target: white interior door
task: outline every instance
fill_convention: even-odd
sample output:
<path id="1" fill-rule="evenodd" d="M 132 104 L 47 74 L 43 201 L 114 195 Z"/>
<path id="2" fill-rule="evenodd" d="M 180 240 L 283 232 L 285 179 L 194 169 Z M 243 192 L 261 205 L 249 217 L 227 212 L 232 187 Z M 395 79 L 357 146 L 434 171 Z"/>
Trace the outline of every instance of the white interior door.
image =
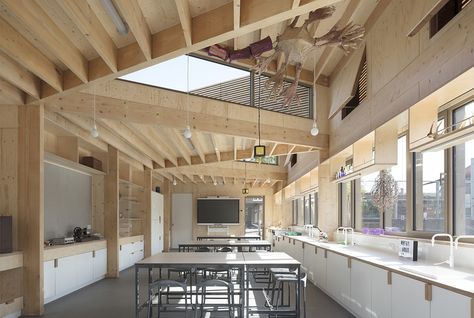
<path id="1" fill-rule="evenodd" d="M 172 223 L 171 232 L 171 248 L 178 248 L 180 243 L 184 243 L 192 240 L 192 194 L 184 193 L 176 193 L 172 195 L 172 212 L 171 219 Z"/>

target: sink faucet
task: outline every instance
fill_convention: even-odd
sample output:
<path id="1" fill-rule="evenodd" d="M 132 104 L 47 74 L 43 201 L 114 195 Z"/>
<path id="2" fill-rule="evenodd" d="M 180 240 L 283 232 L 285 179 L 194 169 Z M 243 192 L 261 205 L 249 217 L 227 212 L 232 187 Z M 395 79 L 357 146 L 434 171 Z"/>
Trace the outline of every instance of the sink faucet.
<path id="1" fill-rule="evenodd" d="M 351 231 L 351 246 L 355 245 L 354 244 L 353 236 L 354 232 L 353 228 L 349 227 L 339 227 L 338 229 L 337 227 L 336 233 L 338 233 L 342 232 L 344 235 L 344 245 L 347 246 L 348 244 L 348 232 Z"/>
<path id="2" fill-rule="evenodd" d="M 434 246 L 435 241 L 436 237 L 448 237 L 450 240 L 450 255 L 448 260 L 440 263 L 435 264 L 435 265 L 439 265 L 445 263 L 449 264 L 449 267 L 452 268 L 454 267 L 454 247 L 453 236 L 449 234 L 445 233 L 438 233 L 432 236 L 432 246 Z"/>
<path id="3" fill-rule="evenodd" d="M 457 237 L 455 241 L 455 248 L 458 249 L 459 240 L 462 239 L 474 239 L 474 235 L 461 235 Z"/>

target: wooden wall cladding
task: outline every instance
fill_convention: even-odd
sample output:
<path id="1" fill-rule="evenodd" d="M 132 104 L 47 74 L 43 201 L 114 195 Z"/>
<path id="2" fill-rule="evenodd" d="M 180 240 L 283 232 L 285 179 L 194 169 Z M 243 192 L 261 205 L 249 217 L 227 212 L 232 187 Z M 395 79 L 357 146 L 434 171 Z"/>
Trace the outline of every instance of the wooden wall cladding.
<path id="1" fill-rule="evenodd" d="M 14 299 L 22 296 L 23 268 L 17 268 L 9 270 L 0 272 L 0 304 L 1 304 L 13 301 Z"/>
<path id="2" fill-rule="evenodd" d="M 18 186 L 17 169 L 18 137 L 18 117 L 17 106 L 2 106 L 0 109 L 0 215 L 13 216 L 13 249 L 18 251 L 18 208 L 17 204 Z"/>

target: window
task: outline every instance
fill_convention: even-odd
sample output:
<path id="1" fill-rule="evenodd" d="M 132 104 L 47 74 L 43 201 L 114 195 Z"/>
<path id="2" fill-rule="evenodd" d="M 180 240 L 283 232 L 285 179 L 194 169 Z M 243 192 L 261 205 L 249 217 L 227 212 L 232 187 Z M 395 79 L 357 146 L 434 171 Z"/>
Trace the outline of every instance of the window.
<path id="1" fill-rule="evenodd" d="M 277 165 L 277 167 L 279 163 L 278 158 L 278 156 L 265 156 L 263 157 L 255 157 L 244 159 L 241 160 L 241 161 L 253 163 L 265 164 L 272 165 Z"/>
<path id="2" fill-rule="evenodd" d="M 339 192 L 340 196 L 339 198 L 340 220 L 340 226 L 352 227 L 353 214 L 354 208 L 354 181 L 349 182 L 345 182 L 340 184 Z"/>
<path id="3" fill-rule="evenodd" d="M 292 211 L 293 225 L 304 225 L 304 203 L 303 198 L 297 198 L 292 200 Z"/>
<path id="4" fill-rule="evenodd" d="M 445 178 L 446 174 L 445 167 L 445 150 L 439 150 L 439 151 L 416 153 L 414 155 L 414 212 L 415 210 L 413 226 L 415 231 L 436 232 L 444 232 L 446 228 L 445 207 Z"/>
<path id="5" fill-rule="evenodd" d="M 393 208 L 385 212 L 384 219 L 384 227 L 387 232 L 406 232 L 407 199 L 407 136 L 405 135 L 398 139 L 397 152 L 398 150 L 397 159 L 397 165 L 390 169 L 392 175 L 397 183 L 398 189 L 398 197 Z"/>
<path id="6" fill-rule="evenodd" d="M 317 196 L 318 196 L 317 192 L 315 192 L 304 196 L 304 224 L 310 224 L 318 226 L 317 225 L 317 208 L 318 200 Z"/>
<path id="7" fill-rule="evenodd" d="M 367 64 L 366 53 L 364 52 L 359 70 L 359 73 L 357 79 L 357 89 L 355 94 L 353 98 L 342 108 L 341 112 L 342 120 L 358 106 L 367 98 L 368 74 Z"/>
<path id="8" fill-rule="evenodd" d="M 365 228 L 383 228 L 389 232 L 406 232 L 406 197 L 407 181 L 406 183 L 407 167 L 407 136 L 401 136 L 397 142 L 397 164 L 388 170 L 397 184 L 398 190 L 397 199 L 392 207 L 382 212 L 379 211 L 373 201 L 372 192 L 378 176 L 379 176 L 379 171 L 362 177 L 356 181 L 356 200 L 357 204 L 356 215 L 356 229 L 361 230 Z"/>
<path id="9" fill-rule="evenodd" d="M 453 152 L 453 186 L 456 191 L 453 191 L 454 231 L 454 235 L 470 235 L 474 234 L 474 178 L 474 140 L 470 140 L 454 147 Z M 461 128 L 455 125 L 473 116 L 474 110 L 474 101 L 464 106 L 458 108 L 453 111 L 453 125 L 457 128 Z"/>
<path id="10" fill-rule="evenodd" d="M 430 19 L 430 37 L 432 37 L 440 30 L 462 10 L 472 1 L 470 0 L 450 0 Z"/>

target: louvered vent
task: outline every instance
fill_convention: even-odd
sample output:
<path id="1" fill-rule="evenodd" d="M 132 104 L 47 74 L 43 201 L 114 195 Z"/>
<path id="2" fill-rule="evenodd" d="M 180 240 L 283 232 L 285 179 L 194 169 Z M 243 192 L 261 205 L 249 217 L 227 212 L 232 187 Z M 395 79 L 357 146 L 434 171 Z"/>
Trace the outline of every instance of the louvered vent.
<path id="1" fill-rule="evenodd" d="M 259 86 L 258 76 L 254 76 L 254 85 L 251 85 L 252 77 L 248 76 L 241 78 L 232 80 L 191 91 L 192 94 L 247 106 L 257 107 L 259 104 L 259 93 L 258 84 Z M 262 98 L 260 101 L 261 108 L 265 110 L 273 111 L 306 118 L 311 118 L 312 103 L 311 90 L 308 86 L 299 85 L 297 91 L 299 98 L 299 104 L 295 101 L 288 107 L 283 107 L 283 98 L 279 98 L 275 100 L 269 98 L 269 89 L 265 88 L 265 83 L 269 77 L 262 75 L 261 82 L 261 92 Z M 254 100 L 252 101 L 251 87 L 254 87 Z M 291 84 L 286 82 L 285 87 Z"/>

